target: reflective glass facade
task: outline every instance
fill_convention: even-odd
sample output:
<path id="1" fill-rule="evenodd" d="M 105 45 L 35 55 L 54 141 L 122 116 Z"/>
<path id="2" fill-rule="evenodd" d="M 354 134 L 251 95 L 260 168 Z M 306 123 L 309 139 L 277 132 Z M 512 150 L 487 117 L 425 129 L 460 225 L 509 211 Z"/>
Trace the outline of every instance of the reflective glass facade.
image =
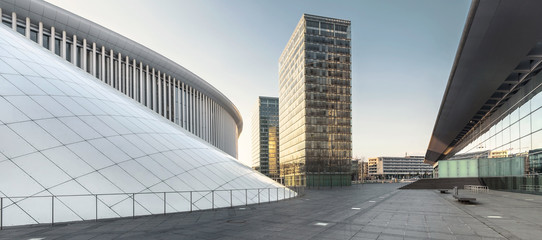
<path id="1" fill-rule="evenodd" d="M 112 87 L 9 28 L 1 24 L 0 29 L 0 190 L 2 226 L 69 221 L 86 220 L 166 213 L 242 205 L 286 198 L 296 195 L 269 178 L 240 163 L 236 159 Z"/>
<path id="2" fill-rule="evenodd" d="M 252 132 L 251 136 L 252 140 L 252 168 L 259 171 L 263 174 L 281 183 L 279 172 L 279 108 L 278 110 L 279 99 L 275 97 L 259 97 L 258 102 L 253 110 L 252 121 Z"/>
<path id="3" fill-rule="evenodd" d="M 476 126 L 460 145 L 461 149 L 455 156 L 468 155 L 472 158 L 489 158 L 489 160 L 498 161 L 499 158 L 510 158 L 521 157 L 525 161 L 524 170 L 524 174 L 537 174 L 542 173 L 542 164 L 541 160 L 542 152 L 542 95 L 540 92 L 542 88 L 542 75 L 538 74 L 530 79 L 528 83 L 523 86 L 522 94 L 517 94 L 513 97 L 495 114 L 484 123 Z"/>
<path id="4" fill-rule="evenodd" d="M 279 60 L 279 78 L 280 102 L 279 106 L 280 138 L 280 171 L 286 185 L 327 186 L 350 184 L 350 166 L 352 157 L 351 134 L 351 84 L 350 21 L 304 14 L 293 33 Z"/>
<path id="5" fill-rule="evenodd" d="M 85 19 L 43 1 L 36 0 L 22 1 L 10 1 L 0 0 L 0 12 L 2 23 L 54 53 L 60 57 L 133 99 L 206 141 L 237 158 L 238 137 L 242 130 L 242 119 L 236 107 L 221 93 L 202 79 L 186 69 L 161 55 L 129 39 Z"/>

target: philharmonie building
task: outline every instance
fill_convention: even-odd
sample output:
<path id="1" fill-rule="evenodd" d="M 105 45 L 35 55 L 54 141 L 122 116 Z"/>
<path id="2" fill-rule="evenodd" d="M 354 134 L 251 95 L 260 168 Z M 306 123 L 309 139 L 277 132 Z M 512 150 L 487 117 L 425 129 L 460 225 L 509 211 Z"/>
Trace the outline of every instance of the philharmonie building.
<path id="1" fill-rule="evenodd" d="M 540 15 L 542 8 L 542 1 L 495 1 L 473 0 L 470 10 L 434 128 L 425 159 L 425 163 L 432 163 L 439 178 L 476 178 L 491 189 L 542 193 L 542 19 Z"/>
<path id="2" fill-rule="evenodd" d="M 200 77 L 165 57 L 136 42 L 81 17 L 43 1 L 32 0 L 0 1 L 0 228 L 6 226 L 103 219 L 202 210 L 280 200 L 296 196 L 296 193 L 237 161 L 237 142 L 243 123 L 240 113 L 228 98 Z"/>

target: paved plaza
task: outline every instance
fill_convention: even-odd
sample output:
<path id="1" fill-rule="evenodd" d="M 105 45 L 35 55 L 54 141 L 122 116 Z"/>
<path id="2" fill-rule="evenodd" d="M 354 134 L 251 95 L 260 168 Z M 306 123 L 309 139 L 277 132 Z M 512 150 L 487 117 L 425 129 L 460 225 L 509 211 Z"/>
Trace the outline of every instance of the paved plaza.
<path id="1" fill-rule="evenodd" d="M 472 193 L 461 190 L 460 194 L 466 194 L 478 198 L 475 204 L 463 204 L 454 200 L 451 194 L 441 194 L 434 190 L 397 190 L 402 184 L 365 184 L 348 187 L 320 190 L 307 190 L 304 196 L 295 199 L 249 206 L 196 212 L 99 221 L 60 224 L 53 227 L 45 226 L 15 227 L 0 231 L 0 239 L 233 239 L 237 240 L 244 239 L 542 239 L 542 196 L 495 191 L 488 193 Z"/>

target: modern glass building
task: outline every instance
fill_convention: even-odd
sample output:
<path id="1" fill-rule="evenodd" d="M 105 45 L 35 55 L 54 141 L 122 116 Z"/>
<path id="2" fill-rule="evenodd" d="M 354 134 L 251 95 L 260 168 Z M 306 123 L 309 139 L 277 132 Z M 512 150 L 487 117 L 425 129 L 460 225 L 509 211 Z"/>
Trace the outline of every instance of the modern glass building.
<path id="1" fill-rule="evenodd" d="M 280 153 L 281 176 L 287 185 L 326 186 L 341 185 L 350 185 L 350 162 L 352 158 L 351 131 L 351 86 L 350 21 L 304 14 L 295 29 L 279 59 L 279 86 L 280 90 L 279 99 Z"/>
<path id="2" fill-rule="evenodd" d="M 370 177 L 374 177 L 382 179 L 401 178 L 408 178 L 418 176 L 427 177 L 433 174 L 433 169 L 432 165 L 424 163 L 424 156 L 406 156 L 404 157 L 383 157 L 369 158 L 368 167 L 368 174 Z"/>
<path id="3" fill-rule="evenodd" d="M 293 192 L 267 177 L 238 162 L 231 154 L 215 146 L 206 136 L 219 136 L 215 131 L 208 135 L 196 135 L 167 117 L 120 90 L 124 86 L 132 86 L 128 78 L 114 78 L 104 81 L 67 58 L 68 47 L 64 32 L 75 31 L 72 40 L 80 44 L 79 31 L 59 23 L 66 16 L 74 16 L 60 9 L 40 1 L 17 1 L 13 3 L 0 2 L 4 25 L 0 24 L 0 229 L 4 226 L 101 219 L 199 210 L 275 201 L 295 196 Z M 64 27 L 60 44 L 61 54 L 43 47 L 44 30 L 48 23 L 54 23 Z M 92 34 L 101 31 L 100 38 L 108 38 L 108 31 L 78 17 L 69 20 L 70 24 L 79 21 L 78 26 Z M 132 59 L 168 60 L 147 49 Z M 215 88 L 208 88 L 206 93 L 218 100 L 224 97 Z M 215 122 L 235 129 L 234 116 L 228 116 L 229 120 Z M 20 13 L 25 13 L 33 19 L 40 19 L 44 22 L 19 21 Z M 171 72 L 184 71 L 182 67 L 169 62 Z M 143 48 L 139 45 L 129 46 L 132 42 L 118 42 L 119 46 Z M 39 26 L 38 43 L 32 26 Z M 182 77 L 197 82 L 194 74 Z M 137 65 L 120 65 L 121 71 Z M 193 114 L 205 108 L 189 108 Z M 188 95 L 175 95 L 186 100 Z M 10 19 L 17 24 L 5 24 Z M 214 127 L 219 134 L 228 135 Z M 200 100 L 207 98 L 200 92 Z M 79 56 L 71 52 L 72 59 Z M 183 82 L 170 82 L 183 86 Z M 135 76 L 142 68 L 136 68 Z M 200 81 L 200 86 L 209 86 Z M 155 95 L 146 95 L 153 99 Z"/>
<path id="4" fill-rule="evenodd" d="M 464 30 L 425 158 L 426 162 L 434 164 L 438 177 L 483 177 L 490 188 L 505 189 L 539 189 L 542 182 L 542 92 L 542 64 L 542 20 L 539 16 L 542 6 L 541 1 L 473 1 Z"/>
<path id="5" fill-rule="evenodd" d="M 236 107 L 220 92 L 198 76 L 176 63 L 140 44 L 88 20 L 43 1 L 31 0 L 12 1 L 0 0 L 0 8 L 1 22 L 24 36 L 76 66 L 164 117 L 231 155 L 237 158 L 238 137 L 242 130 L 242 118 Z"/>
<path id="6" fill-rule="evenodd" d="M 256 105 L 253 111 L 252 120 L 252 167 L 256 170 L 278 182 L 283 182 L 280 180 L 279 169 L 280 169 L 279 162 L 279 108 L 278 110 L 279 99 L 275 97 L 259 97 Z"/>

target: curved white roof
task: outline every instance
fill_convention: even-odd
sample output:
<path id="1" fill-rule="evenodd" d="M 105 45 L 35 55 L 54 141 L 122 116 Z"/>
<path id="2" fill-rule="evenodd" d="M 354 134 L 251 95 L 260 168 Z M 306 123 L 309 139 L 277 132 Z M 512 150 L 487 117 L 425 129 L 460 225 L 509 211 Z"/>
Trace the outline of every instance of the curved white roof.
<path id="1" fill-rule="evenodd" d="M 244 205 L 247 197 L 250 204 L 256 202 L 254 193 L 239 191 L 217 193 L 226 189 L 281 188 L 280 184 L 240 163 L 232 157 L 79 69 L 2 25 L 0 29 L 0 197 L 3 197 L 4 225 L 32 224 L 50 220 L 51 199 L 36 198 L 36 196 L 54 196 L 57 221 L 85 220 L 94 218 L 94 201 L 100 210 L 100 218 L 125 216 L 133 210 L 137 215 L 150 214 L 162 211 L 162 205 L 154 202 L 166 202 L 162 194 L 138 195 L 135 200 L 130 197 L 131 193 L 192 191 L 203 190 L 193 196 L 194 210 L 210 208 L 214 206 Z M 187 211 L 188 194 L 168 193 L 167 212 Z M 282 189 L 270 192 L 269 199 L 287 198 Z M 83 195 L 88 197 L 61 197 L 67 195 Z M 102 194 L 120 193 L 121 195 L 102 196 Z M 217 191 L 211 198 L 211 191 Z"/>
<path id="2" fill-rule="evenodd" d="M 2 0 L 2 7 L 4 12 L 15 12 L 19 18 L 23 18 L 28 17 L 34 21 L 43 22 L 44 26 L 54 26 L 57 31 L 65 31 L 70 34 L 75 34 L 81 39 L 87 39 L 88 42 L 94 42 L 99 46 L 104 46 L 108 49 L 112 49 L 116 52 L 120 52 L 123 56 L 127 56 L 153 68 L 169 75 L 189 85 L 218 103 L 232 116 L 237 124 L 240 135 L 243 125 L 242 117 L 235 105 L 223 94 L 210 84 L 195 74 L 180 65 L 158 53 L 136 42 L 91 21 L 44 1 L 30 0 L 19 0 L 12 2 Z"/>

